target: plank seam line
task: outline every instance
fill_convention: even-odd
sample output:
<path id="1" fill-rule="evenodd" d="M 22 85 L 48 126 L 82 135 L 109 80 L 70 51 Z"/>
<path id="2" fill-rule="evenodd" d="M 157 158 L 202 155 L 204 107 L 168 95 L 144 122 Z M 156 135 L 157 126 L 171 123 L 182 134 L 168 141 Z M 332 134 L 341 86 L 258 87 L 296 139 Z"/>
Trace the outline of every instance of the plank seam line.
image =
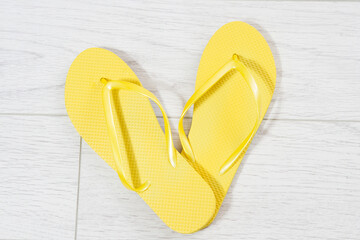
<path id="1" fill-rule="evenodd" d="M 353 122 L 355 123 L 360 122 L 360 120 L 356 120 L 336 119 L 295 119 L 287 118 L 289 119 L 283 118 L 285 119 L 277 118 L 266 118 L 266 117 L 262 120 L 270 121 L 268 120 L 275 121 L 282 121 L 311 122 L 349 122 L 349 123 Z M 19 113 L 0 113 L 0 117 L 3 116 L 35 116 L 54 117 L 68 117 L 68 115 L 66 114 L 39 114 Z M 172 117 L 168 116 L 169 119 L 179 119 L 179 117 Z M 185 116 L 184 119 L 190 119 L 193 117 L 189 116 Z M 158 118 L 162 118 L 162 116 L 155 116 Z"/>
<path id="2" fill-rule="evenodd" d="M 82 137 L 80 137 L 79 155 L 79 161 L 78 176 L 78 180 L 77 195 L 76 206 L 75 223 L 74 239 L 76 240 L 77 238 L 78 219 L 78 217 L 79 201 L 80 183 L 81 165 L 82 146 Z"/>

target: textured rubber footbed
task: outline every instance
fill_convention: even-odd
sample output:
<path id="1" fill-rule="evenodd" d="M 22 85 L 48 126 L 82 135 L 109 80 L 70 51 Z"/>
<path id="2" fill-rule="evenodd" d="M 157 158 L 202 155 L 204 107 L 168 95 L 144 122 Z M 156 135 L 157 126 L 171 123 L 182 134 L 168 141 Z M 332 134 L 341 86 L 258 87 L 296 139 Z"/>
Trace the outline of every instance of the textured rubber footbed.
<path id="1" fill-rule="evenodd" d="M 189 139 L 197 161 L 193 166 L 212 188 L 217 200 L 217 211 L 219 209 L 240 163 L 246 151 L 241 155 L 237 164 L 224 175 L 219 174 L 220 167 L 235 150 L 251 131 L 256 119 L 257 109 L 255 100 L 251 90 L 247 85 L 241 74 L 235 71 L 231 71 L 226 75 L 202 97 L 195 103 L 191 128 L 189 132 Z M 220 28 L 212 37 L 204 50 L 197 73 L 196 84 L 196 90 L 226 63 L 230 60 L 233 54 L 237 54 L 253 76 L 257 83 L 262 100 L 262 119 L 270 103 L 275 86 L 276 78 L 276 70 L 273 55 L 265 39 L 254 27 L 242 22 L 231 22 Z"/>
<path id="2" fill-rule="evenodd" d="M 191 233 L 201 229 L 212 219 L 216 211 L 216 200 L 212 189 L 178 152 L 177 155 L 177 165 L 174 169 L 168 161 L 168 153 L 166 147 L 165 137 L 148 99 L 133 92 L 122 90 L 112 92 L 115 106 L 114 113 L 118 136 L 121 142 L 121 155 L 124 160 L 122 164 L 128 182 L 136 187 L 149 180 L 151 184 L 149 189 L 139 195 L 169 227 L 178 232 L 185 233 Z M 107 50 L 98 48 L 91 48 L 83 52 L 76 58 L 71 66 L 66 80 L 65 93 L 65 101 L 68 114 L 73 124 L 82 137 L 91 147 L 102 158 L 116 171 L 113 155 L 106 124 L 102 99 L 102 89 L 104 85 L 99 81 L 103 77 L 113 80 L 125 80 L 141 85 L 135 74 L 126 63 L 113 53 Z"/>

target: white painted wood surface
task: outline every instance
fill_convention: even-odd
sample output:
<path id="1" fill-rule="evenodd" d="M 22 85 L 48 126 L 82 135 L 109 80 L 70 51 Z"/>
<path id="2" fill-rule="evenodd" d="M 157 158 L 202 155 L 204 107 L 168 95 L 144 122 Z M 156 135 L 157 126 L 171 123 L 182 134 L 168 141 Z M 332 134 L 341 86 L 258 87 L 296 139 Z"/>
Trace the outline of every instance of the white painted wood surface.
<path id="1" fill-rule="evenodd" d="M 0 115 L 0 122 L 0 239 L 73 239 L 74 235 L 76 219 L 79 161 L 80 138 L 71 125 L 70 120 L 65 117 L 47 116 L 18 116 Z"/>
<path id="2" fill-rule="evenodd" d="M 79 1 L 23 1 L 1 0 L 0 8 L 0 111 L 0 240 L 11 239 L 235 239 L 360 239 L 360 10 L 360 2 L 260 1 L 148 1 L 83 0 Z M 154 92 L 161 100 L 170 118 L 175 136 L 178 117 L 186 100 L 192 95 L 198 63 L 205 45 L 215 31 L 224 24 L 234 20 L 245 21 L 257 27 L 269 42 L 274 54 L 278 70 L 277 86 L 269 111 L 241 166 L 216 220 L 211 226 L 190 236 L 179 235 L 167 228 L 137 195 L 126 190 L 109 167 L 84 142 L 80 146 L 80 138 L 67 117 L 64 105 L 64 87 L 67 70 L 78 53 L 89 47 L 104 47 L 112 50 L 127 62 L 147 88 Z"/>

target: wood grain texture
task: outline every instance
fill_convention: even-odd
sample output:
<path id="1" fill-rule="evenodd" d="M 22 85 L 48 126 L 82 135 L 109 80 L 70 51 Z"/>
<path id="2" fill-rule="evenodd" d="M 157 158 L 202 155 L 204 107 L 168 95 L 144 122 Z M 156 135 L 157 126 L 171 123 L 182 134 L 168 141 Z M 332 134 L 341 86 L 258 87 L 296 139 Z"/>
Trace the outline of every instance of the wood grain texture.
<path id="1" fill-rule="evenodd" d="M 186 100 L 193 92 L 197 68 L 203 49 L 214 32 L 225 23 L 236 20 L 248 22 L 258 28 L 268 41 L 275 56 L 278 72 L 276 93 L 267 118 L 275 119 L 352 120 L 360 120 L 360 106 L 353 103 L 360 103 L 359 87 L 360 65 L 360 27 L 359 2 L 280 2 L 198 1 L 176 1 L 169 3 L 161 1 L 100 1 L 95 0 L 83 1 L 20 1 L 4 0 L 0 10 L 0 72 L 4 80 L 0 96 L 0 113 L 13 113 L 66 114 L 63 97 L 65 76 L 70 65 L 76 56 L 83 50 L 90 47 L 104 47 L 113 50 L 132 67 L 146 87 L 155 93 L 162 101 L 170 117 L 178 117 Z"/>
<path id="2" fill-rule="evenodd" d="M 66 117 L 22 116 L 0 116 L 0 179 L 0 239 L 73 239 L 75 235 L 75 227 L 77 203 L 79 152 L 80 139 Z"/>
<path id="3" fill-rule="evenodd" d="M 265 120 L 246 155 L 217 217 L 210 227 L 191 235 L 191 239 L 290 239 L 358 239 L 360 235 L 360 187 L 360 167 L 358 161 L 360 154 L 360 123 L 314 122 L 275 120 Z M 182 239 L 186 236 L 170 231 L 136 193 L 130 192 L 123 187 L 116 174 L 88 145 L 83 144 L 78 225 L 78 239 Z"/>

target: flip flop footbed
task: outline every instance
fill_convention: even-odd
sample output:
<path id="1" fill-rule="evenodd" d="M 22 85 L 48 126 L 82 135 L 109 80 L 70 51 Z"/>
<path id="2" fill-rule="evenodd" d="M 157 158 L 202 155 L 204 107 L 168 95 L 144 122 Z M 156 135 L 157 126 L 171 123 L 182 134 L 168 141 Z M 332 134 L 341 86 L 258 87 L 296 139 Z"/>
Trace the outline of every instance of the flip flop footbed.
<path id="1" fill-rule="evenodd" d="M 223 77 L 195 103 L 191 128 L 188 135 L 196 160 L 193 166 L 211 186 L 216 196 L 218 209 L 219 209 L 229 187 L 246 150 L 242 153 L 237 162 L 227 173 L 220 176 L 219 172 L 222 165 L 249 134 L 254 126 L 257 116 L 257 107 L 254 96 L 242 75 L 236 71 L 230 71 Z M 196 90 L 198 89 L 231 59 L 234 54 L 238 55 L 240 60 L 251 74 L 256 82 L 261 99 L 261 121 L 270 103 L 275 86 L 276 72 L 274 60 L 269 46 L 264 38 L 254 27 L 242 22 L 231 22 L 220 28 L 212 37 L 206 47 L 201 58 L 196 80 Z"/>
<path id="2" fill-rule="evenodd" d="M 136 187 L 147 181 L 152 185 L 145 191 L 138 194 L 168 226 L 177 232 L 186 233 L 194 232 L 204 227 L 216 212 L 216 201 L 213 192 L 209 186 L 177 151 L 177 163 L 175 169 L 168 161 L 169 152 L 166 147 L 165 136 L 160 126 L 148 99 L 134 92 L 123 90 L 112 91 L 114 108 L 113 112 L 122 160 L 122 168 L 129 183 Z M 113 53 L 107 50 L 98 48 L 91 48 L 81 53 L 75 60 L 71 66 L 66 80 L 65 95 L 66 109 L 73 124 L 83 138 L 99 156 L 104 160 L 117 172 L 105 117 L 102 93 L 104 85 L 99 79 L 104 78 L 131 82 L 141 86 L 140 82 L 135 74 L 126 63 Z"/>

